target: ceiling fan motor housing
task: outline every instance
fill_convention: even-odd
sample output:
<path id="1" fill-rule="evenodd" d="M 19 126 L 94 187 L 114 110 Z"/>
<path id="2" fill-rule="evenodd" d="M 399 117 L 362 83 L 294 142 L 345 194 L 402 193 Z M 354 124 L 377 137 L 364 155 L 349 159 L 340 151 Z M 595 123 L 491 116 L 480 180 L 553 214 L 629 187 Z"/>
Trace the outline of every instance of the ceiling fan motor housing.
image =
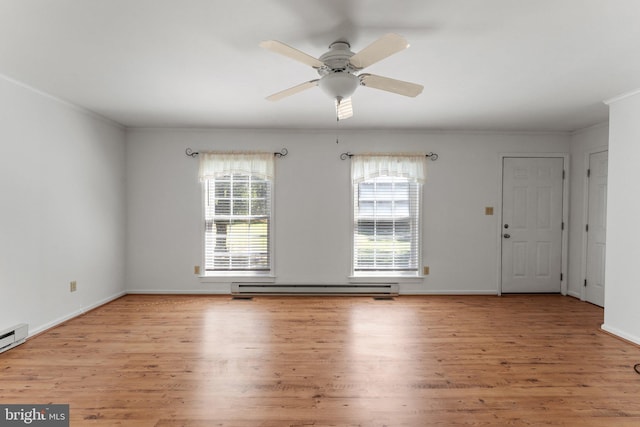
<path id="1" fill-rule="evenodd" d="M 353 74 L 356 70 L 350 63 L 350 59 L 354 54 L 350 49 L 349 43 L 342 41 L 336 41 L 329 46 L 330 50 L 324 54 L 319 59 L 326 65 L 318 69 L 318 73 L 321 77 L 318 84 L 321 89 L 330 96 L 335 99 L 347 99 L 353 94 L 360 83 L 359 78 Z"/>
<path id="2" fill-rule="evenodd" d="M 329 46 L 330 50 L 324 54 L 318 59 L 326 65 L 318 69 L 318 73 L 322 76 L 336 71 L 351 72 L 357 71 L 350 63 L 350 58 L 355 54 L 350 50 L 350 46 L 347 42 L 341 41 L 336 41 Z"/>

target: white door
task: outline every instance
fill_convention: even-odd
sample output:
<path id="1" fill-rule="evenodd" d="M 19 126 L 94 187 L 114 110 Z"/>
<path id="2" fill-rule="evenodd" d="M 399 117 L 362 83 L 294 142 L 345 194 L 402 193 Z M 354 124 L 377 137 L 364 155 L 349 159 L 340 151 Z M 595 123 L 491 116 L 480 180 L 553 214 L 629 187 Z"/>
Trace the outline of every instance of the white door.
<path id="1" fill-rule="evenodd" d="M 608 151 L 591 154 L 589 158 L 588 187 L 588 213 L 586 229 L 587 233 L 587 259 L 585 289 L 585 299 L 594 304 L 604 307 L 604 284 L 606 240 L 606 216 L 608 161 Z"/>
<path id="2" fill-rule="evenodd" d="M 564 159 L 555 157 L 535 158 L 513 158 L 503 158 L 502 249 L 502 279 L 501 288 L 503 293 L 559 293 L 561 289 L 562 257 L 562 227 L 563 177 Z"/>

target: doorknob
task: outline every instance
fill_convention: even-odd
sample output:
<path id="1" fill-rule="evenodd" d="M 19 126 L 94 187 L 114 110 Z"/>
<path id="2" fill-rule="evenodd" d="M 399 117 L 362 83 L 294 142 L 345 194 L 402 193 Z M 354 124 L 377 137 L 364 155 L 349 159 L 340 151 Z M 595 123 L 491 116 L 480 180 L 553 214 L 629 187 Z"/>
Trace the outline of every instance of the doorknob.
<path id="1" fill-rule="evenodd" d="M 505 233 L 503 236 L 506 240 L 507 239 L 511 237 L 510 234 Z"/>

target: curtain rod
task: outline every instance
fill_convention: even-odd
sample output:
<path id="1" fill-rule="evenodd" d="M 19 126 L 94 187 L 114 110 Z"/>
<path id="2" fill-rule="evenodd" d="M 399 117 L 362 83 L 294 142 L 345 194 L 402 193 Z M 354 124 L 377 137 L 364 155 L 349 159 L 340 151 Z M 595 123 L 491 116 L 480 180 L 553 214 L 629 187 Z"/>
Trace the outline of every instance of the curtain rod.
<path id="1" fill-rule="evenodd" d="M 430 152 L 424 156 L 428 158 L 432 161 L 436 161 L 439 157 L 437 153 Z M 349 152 L 345 152 L 340 154 L 340 158 L 341 160 L 345 160 L 354 156 L 354 154 Z"/>
<path id="2" fill-rule="evenodd" d="M 279 158 L 287 156 L 288 152 L 287 148 L 283 148 L 280 152 L 273 152 L 274 156 Z M 186 156 L 188 156 L 194 158 L 199 155 L 199 152 L 194 152 L 191 148 L 187 148 L 185 151 Z"/>

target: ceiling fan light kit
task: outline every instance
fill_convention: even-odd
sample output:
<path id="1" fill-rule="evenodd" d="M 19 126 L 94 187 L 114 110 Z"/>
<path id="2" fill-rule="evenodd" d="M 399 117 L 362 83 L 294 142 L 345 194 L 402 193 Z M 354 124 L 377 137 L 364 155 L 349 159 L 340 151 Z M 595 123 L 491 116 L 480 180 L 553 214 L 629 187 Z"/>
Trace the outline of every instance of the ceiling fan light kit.
<path id="1" fill-rule="evenodd" d="M 337 119 L 342 120 L 353 115 L 351 96 L 359 86 L 364 86 L 411 97 L 419 95 L 423 89 L 422 85 L 393 79 L 366 73 L 357 75 L 362 69 L 405 49 L 409 47 L 408 41 L 393 32 L 380 38 L 357 53 L 351 52 L 349 42 L 341 40 L 332 43 L 329 47 L 329 51 L 325 53 L 318 59 L 281 42 L 273 40 L 260 42 L 260 46 L 308 65 L 316 70 L 320 78 L 303 83 L 269 96 L 267 100 L 276 101 L 313 87 L 318 86 L 335 101 Z"/>
<path id="2" fill-rule="evenodd" d="M 345 72 L 336 72 L 324 75 L 319 82 L 319 87 L 333 99 L 340 98 L 346 99 L 352 95 L 360 84 L 360 79 L 353 74 Z"/>

